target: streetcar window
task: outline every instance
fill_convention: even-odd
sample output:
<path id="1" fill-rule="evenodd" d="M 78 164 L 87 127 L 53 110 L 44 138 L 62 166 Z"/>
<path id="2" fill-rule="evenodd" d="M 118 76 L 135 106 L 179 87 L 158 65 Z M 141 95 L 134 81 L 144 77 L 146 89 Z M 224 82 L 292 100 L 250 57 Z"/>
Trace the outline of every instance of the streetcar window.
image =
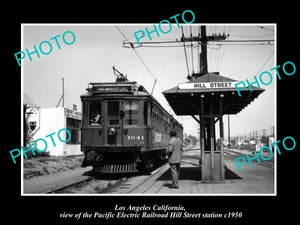
<path id="1" fill-rule="evenodd" d="M 89 124 L 93 126 L 100 125 L 101 123 L 101 103 L 90 103 L 89 108 Z"/>
<path id="2" fill-rule="evenodd" d="M 144 121 L 144 125 L 148 125 L 148 103 L 146 100 L 144 103 L 143 113 Z"/>
<path id="3" fill-rule="evenodd" d="M 134 101 L 128 101 L 124 103 L 125 119 L 125 125 L 138 125 L 139 107 L 139 106 L 138 102 Z"/>
<path id="4" fill-rule="evenodd" d="M 119 125 L 119 112 L 120 114 L 119 106 L 119 102 L 115 101 L 111 101 L 113 102 L 108 102 L 108 125 Z"/>

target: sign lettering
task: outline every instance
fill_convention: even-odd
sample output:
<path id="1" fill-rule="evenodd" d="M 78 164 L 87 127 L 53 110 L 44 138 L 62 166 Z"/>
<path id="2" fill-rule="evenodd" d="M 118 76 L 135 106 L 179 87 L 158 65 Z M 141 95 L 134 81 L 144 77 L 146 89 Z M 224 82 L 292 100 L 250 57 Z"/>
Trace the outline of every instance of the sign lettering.
<path id="1" fill-rule="evenodd" d="M 132 91 L 130 86 L 125 87 L 123 86 L 117 87 L 119 86 L 114 87 L 110 86 L 111 87 L 93 87 L 93 92 L 130 92 Z"/>
<path id="2" fill-rule="evenodd" d="M 199 82 L 195 83 L 180 83 L 178 86 L 179 89 L 210 89 L 227 88 L 235 88 L 235 84 L 239 83 L 237 82 Z"/>

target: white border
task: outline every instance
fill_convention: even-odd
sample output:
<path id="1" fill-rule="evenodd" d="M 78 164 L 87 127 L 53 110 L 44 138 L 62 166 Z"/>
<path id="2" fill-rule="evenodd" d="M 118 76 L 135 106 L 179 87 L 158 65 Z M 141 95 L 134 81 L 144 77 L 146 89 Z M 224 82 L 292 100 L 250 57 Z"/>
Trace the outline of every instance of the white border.
<path id="1" fill-rule="evenodd" d="M 274 193 L 238 193 L 234 194 L 230 193 L 203 194 L 188 194 L 184 193 L 176 194 L 52 194 L 28 193 L 24 193 L 23 176 L 23 158 L 21 155 L 21 196 L 277 196 L 277 151 L 274 151 Z M 90 26 L 141 26 L 157 24 L 158 23 L 138 23 L 122 24 L 114 23 L 116 24 L 98 23 L 70 23 L 66 24 L 56 23 L 21 23 L 21 50 L 24 49 L 23 40 L 23 29 L 25 25 L 32 26 Z M 180 23 L 180 25 L 189 25 L 196 26 L 194 25 L 219 26 L 258 26 L 274 26 L 274 65 L 277 66 L 277 23 L 200 23 L 184 24 Z M 23 86 L 24 82 L 23 77 L 23 61 L 21 61 L 21 143 L 23 147 L 23 96 L 24 90 Z M 277 141 L 277 79 L 275 79 L 275 111 L 274 132 L 275 134 L 274 141 Z M 177 23 L 171 23 L 176 24 Z"/>

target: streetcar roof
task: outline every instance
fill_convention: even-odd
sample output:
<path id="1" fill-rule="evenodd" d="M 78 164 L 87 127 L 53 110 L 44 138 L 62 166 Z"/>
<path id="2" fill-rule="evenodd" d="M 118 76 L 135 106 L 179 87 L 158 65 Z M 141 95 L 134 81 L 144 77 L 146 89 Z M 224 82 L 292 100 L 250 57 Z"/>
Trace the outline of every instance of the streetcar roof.
<path id="1" fill-rule="evenodd" d="M 157 104 L 164 112 L 166 114 L 169 116 L 180 125 L 181 125 L 171 114 L 167 112 L 164 108 L 142 85 L 137 84 L 137 82 L 132 82 L 128 81 L 126 82 L 113 82 L 97 83 L 93 82 L 89 83 L 86 94 L 81 95 L 81 99 L 95 99 L 95 100 L 99 98 L 118 98 L 122 97 L 122 99 L 126 98 L 141 97 L 147 97 L 149 98 Z"/>

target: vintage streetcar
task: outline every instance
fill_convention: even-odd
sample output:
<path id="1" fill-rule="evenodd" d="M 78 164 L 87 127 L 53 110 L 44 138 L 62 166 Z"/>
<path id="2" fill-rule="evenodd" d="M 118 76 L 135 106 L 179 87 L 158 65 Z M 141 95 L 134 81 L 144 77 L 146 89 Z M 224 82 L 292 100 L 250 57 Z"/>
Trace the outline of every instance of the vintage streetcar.
<path id="1" fill-rule="evenodd" d="M 168 142 L 170 138 L 169 133 L 172 128 L 177 131 L 178 137 L 182 138 L 183 132 L 183 128 L 159 103 L 145 88 L 135 82 L 131 82 L 120 72 L 115 82 L 105 83 L 89 83 L 86 94 L 81 96 L 82 106 L 81 148 L 85 155 L 82 166 L 93 166 L 94 170 L 101 173 L 127 173 L 136 172 L 149 169 L 157 162 L 165 159 L 166 155 L 165 150 Z"/>

